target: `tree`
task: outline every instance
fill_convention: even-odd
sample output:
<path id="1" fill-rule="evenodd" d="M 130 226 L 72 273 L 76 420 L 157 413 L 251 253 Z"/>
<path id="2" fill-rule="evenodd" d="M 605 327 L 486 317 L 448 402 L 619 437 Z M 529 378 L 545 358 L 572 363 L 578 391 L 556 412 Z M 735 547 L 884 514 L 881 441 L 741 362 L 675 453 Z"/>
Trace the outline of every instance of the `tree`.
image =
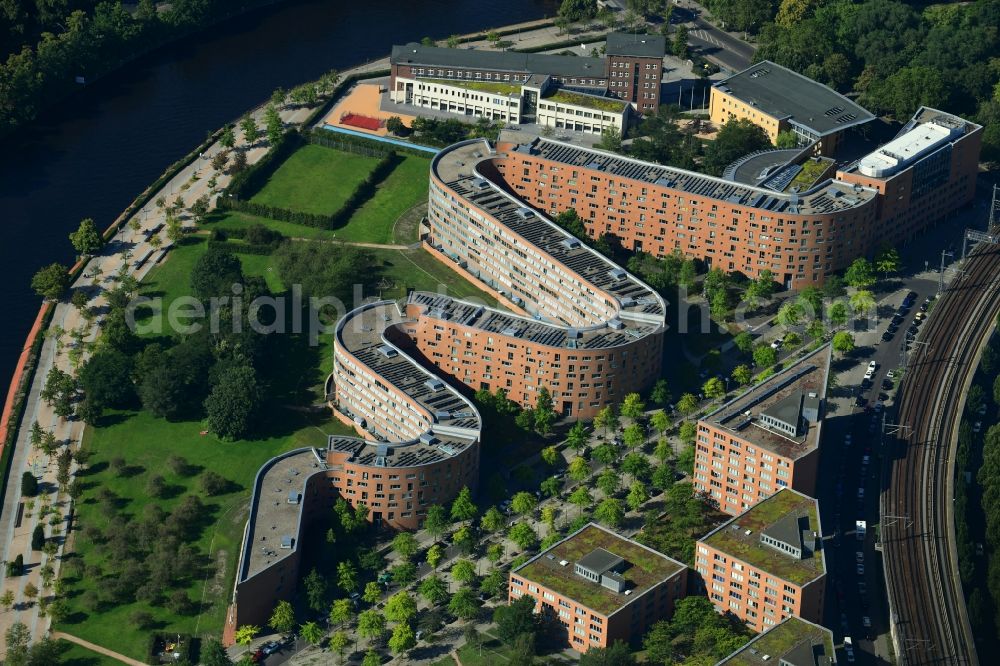
<path id="1" fill-rule="evenodd" d="M 846 331 L 840 331 L 833 336 L 832 343 L 833 349 L 842 355 L 852 352 L 855 348 L 855 343 L 853 335 Z"/>
<path id="2" fill-rule="evenodd" d="M 550 431 L 552 422 L 555 420 L 555 413 L 552 400 L 551 395 L 547 387 L 543 386 L 539 389 L 536 401 L 536 405 L 533 411 L 534 421 L 534 427 L 537 432 L 542 435 L 546 435 Z"/>
<path id="3" fill-rule="evenodd" d="M 769 345 L 763 343 L 754 348 L 753 355 L 753 359 L 756 366 L 762 368 L 768 368 L 774 365 L 777 361 L 777 351 Z"/>
<path id="4" fill-rule="evenodd" d="M 593 458 L 599 462 L 606 465 L 611 465 L 617 460 L 619 453 L 617 446 L 611 443 L 603 443 L 595 448 L 593 452 Z"/>
<path id="5" fill-rule="evenodd" d="M 596 0 L 562 0 L 558 13 L 559 16 L 573 22 L 580 21 L 597 16 L 597 4 Z"/>
<path id="6" fill-rule="evenodd" d="M 733 340 L 735 346 L 744 354 L 752 354 L 754 344 L 752 335 L 748 331 L 743 331 L 735 336 Z"/>
<path id="7" fill-rule="evenodd" d="M 439 605 L 448 600 L 448 586 L 440 577 L 435 574 L 423 579 L 418 588 L 418 592 L 422 598 L 432 605 Z"/>
<path id="8" fill-rule="evenodd" d="M 661 436 L 665 435 L 671 426 L 671 417 L 665 412 L 667 411 L 661 409 L 653 413 L 650 422 L 656 432 Z"/>
<path id="9" fill-rule="evenodd" d="M 465 521 L 474 519 L 478 513 L 478 508 L 471 498 L 471 492 L 468 487 L 463 487 L 453 502 L 451 508 L 451 518 L 455 521 Z"/>
<path id="10" fill-rule="evenodd" d="M 533 511 L 537 505 L 537 498 L 531 493 L 522 491 L 515 494 L 512 499 L 511 506 L 512 510 L 519 515 L 524 515 Z"/>
<path id="11" fill-rule="evenodd" d="M 606 498 L 599 503 L 595 510 L 595 517 L 599 521 L 611 527 L 618 527 L 624 519 L 624 511 L 619 500 L 612 498 Z"/>
<path id="12" fill-rule="evenodd" d="M 676 407 L 681 414 L 685 416 L 689 415 L 697 411 L 699 405 L 698 400 L 692 393 L 684 393 L 681 397 Z"/>
<path id="13" fill-rule="evenodd" d="M 586 427 L 581 421 L 577 421 L 568 431 L 566 440 L 569 447 L 578 452 L 587 444 L 588 439 L 588 435 Z"/>
<path id="14" fill-rule="evenodd" d="M 253 640 L 260 632 L 261 628 L 255 625 L 243 625 L 236 628 L 234 639 L 236 643 L 245 647 L 248 647 Z"/>
<path id="15" fill-rule="evenodd" d="M 347 648 L 350 644 L 350 639 L 344 631 L 337 631 L 329 639 L 329 648 L 338 655 L 338 662 L 342 664 L 344 660 L 344 654 Z"/>
<path id="16" fill-rule="evenodd" d="M 43 525 L 39 524 L 33 528 L 31 543 L 31 547 L 33 551 L 41 551 L 45 544 L 46 540 L 45 533 Z"/>
<path id="17" fill-rule="evenodd" d="M 671 47 L 671 51 L 677 58 L 686 59 L 688 55 L 688 27 L 682 24 L 678 26 L 675 32 Z"/>
<path id="18" fill-rule="evenodd" d="M 589 490 L 584 486 L 580 486 L 568 497 L 568 501 L 572 504 L 578 506 L 581 510 L 593 504 L 593 498 Z"/>
<path id="19" fill-rule="evenodd" d="M 780 308 L 774 320 L 780 325 L 786 327 L 790 327 L 798 325 L 803 317 L 803 311 L 802 307 L 799 303 L 791 301 L 786 301 Z"/>
<path id="20" fill-rule="evenodd" d="M 511 528 L 509 535 L 510 539 L 515 543 L 523 550 L 529 550 L 533 549 L 537 546 L 538 540 L 536 532 L 532 529 L 530 525 L 524 522 L 519 522 Z"/>
<path id="21" fill-rule="evenodd" d="M 281 139 L 284 132 L 284 125 L 279 112 L 272 103 L 266 108 L 264 117 L 265 129 L 269 143 L 273 146 L 277 144 Z"/>
<path id="22" fill-rule="evenodd" d="M 644 426 L 640 423 L 634 423 L 625 428 L 622 435 L 625 446 L 632 450 L 644 444 L 646 440 L 646 432 Z"/>
<path id="23" fill-rule="evenodd" d="M 260 131 L 255 119 L 250 115 L 245 115 L 240 122 L 240 127 L 246 144 L 250 147 L 252 147 L 260 137 Z"/>
<path id="24" fill-rule="evenodd" d="M 426 531 L 436 540 L 442 537 L 448 526 L 449 522 L 444 507 L 437 505 L 432 505 L 427 511 L 423 526 Z"/>
<path id="25" fill-rule="evenodd" d="M 479 604 L 474 591 L 470 588 L 463 588 L 454 594 L 449 602 L 448 607 L 449 612 L 466 621 L 471 621 L 476 619 L 479 615 Z"/>
<path id="26" fill-rule="evenodd" d="M 308 621 L 300 626 L 299 633 L 302 638 L 312 645 L 317 645 L 321 643 L 325 635 L 324 631 L 315 621 Z"/>
<path id="27" fill-rule="evenodd" d="M 670 401 L 670 395 L 669 386 L 666 379 L 660 378 L 655 383 L 653 388 L 650 393 L 649 400 L 652 404 L 663 407 Z"/>
<path id="28" fill-rule="evenodd" d="M 776 147 L 783 149 L 795 149 L 798 145 L 798 137 L 794 132 L 789 130 L 790 131 L 782 131 L 778 133 L 775 143 Z"/>
<path id="29" fill-rule="evenodd" d="M 527 634 L 534 636 L 538 630 L 540 621 L 534 613 L 535 601 L 532 597 L 525 595 L 506 605 L 500 605 L 494 612 L 494 620 L 497 625 L 497 636 L 503 644 L 510 644 L 520 635 Z"/>
<path id="30" fill-rule="evenodd" d="M 580 666 L 635 666 L 636 660 L 627 644 L 617 639 L 610 647 L 601 647 L 591 646 L 581 657 L 579 661 Z"/>
<path id="31" fill-rule="evenodd" d="M 381 666 L 382 662 L 382 657 L 374 648 L 370 648 L 365 654 L 361 666 Z"/>
<path id="32" fill-rule="evenodd" d="M 406 652 L 415 646 L 416 640 L 413 629 L 407 623 L 401 623 L 394 628 L 388 644 L 391 651 L 395 654 L 400 654 Z"/>
<path id="33" fill-rule="evenodd" d="M 24 471 L 22 474 L 21 489 L 22 496 L 27 497 L 35 497 L 38 492 L 38 480 L 31 471 Z"/>
<path id="34" fill-rule="evenodd" d="M 31 281 L 31 288 L 41 297 L 48 300 L 58 300 L 69 285 L 69 279 L 68 270 L 64 265 L 57 263 L 52 263 L 36 272 Z"/>
<path id="35" fill-rule="evenodd" d="M 406 623 L 415 616 L 417 610 L 415 601 L 406 590 L 402 590 L 389 597 L 385 607 L 385 616 L 388 621 L 400 623 Z"/>
<path id="36" fill-rule="evenodd" d="M 875 267 L 877 271 L 887 275 L 895 272 L 899 270 L 901 265 L 901 258 L 899 252 L 893 247 L 885 247 L 876 255 L 875 262 Z"/>
<path id="37" fill-rule="evenodd" d="M 725 386 L 722 380 L 717 377 L 711 377 L 703 384 L 702 391 L 706 397 L 712 400 L 716 400 L 725 396 L 726 392 Z"/>
<path id="38" fill-rule="evenodd" d="M 409 560 L 415 555 L 419 548 L 419 544 L 413 534 L 406 532 L 400 532 L 392 539 L 392 549 L 405 560 Z"/>
<path id="39" fill-rule="evenodd" d="M 595 148 L 611 152 L 622 153 L 622 135 L 620 131 L 613 127 L 607 127 L 602 131 L 600 140 L 595 144 Z"/>
<path id="40" fill-rule="evenodd" d="M 631 510 L 636 511 L 650 498 L 645 484 L 641 481 L 636 480 L 630 486 L 629 492 L 626 498 L 626 502 Z"/>
<path id="41" fill-rule="evenodd" d="M 505 521 L 503 514 L 494 506 L 491 506 L 484 514 L 480 522 L 480 526 L 489 533 L 493 533 L 503 528 Z"/>
<path id="42" fill-rule="evenodd" d="M 720 175 L 725 167 L 740 157 L 752 152 L 770 147 L 771 143 L 764 129 L 747 119 L 733 119 L 727 121 L 717 133 L 715 139 L 706 146 L 703 164 L 706 171 L 713 175 Z"/>
<path id="43" fill-rule="evenodd" d="M 226 369 L 221 375 L 205 402 L 208 427 L 223 439 L 231 440 L 241 438 L 247 434 L 259 413 L 264 391 L 258 382 L 255 370 L 246 364 Z"/>
<path id="44" fill-rule="evenodd" d="M 849 313 L 846 304 L 840 300 L 831 304 L 827 310 L 827 317 L 830 323 L 833 327 L 838 328 L 846 324 L 849 319 Z"/>
<path id="45" fill-rule="evenodd" d="M 473 529 L 470 525 L 464 525 L 453 533 L 452 538 L 453 543 L 461 548 L 464 553 L 471 554 L 475 549 L 477 541 L 477 537 Z"/>
<path id="46" fill-rule="evenodd" d="M 291 603 L 285 600 L 281 600 L 276 605 L 268 622 L 269 625 L 279 633 L 290 633 L 296 625 L 295 618 L 295 613 Z"/>
<path id="47" fill-rule="evenodd" d="M 0 607 L 2 607 L 5 612 L 9 611 L 13 606 L 15 600 L 15 596 L 13 591 L 8 589 L 0 596 Z"/>
<path id="48" fill-rule="evenodd" d="M 98 230 L 93 219 L 89 218 L 85 218 L 81 222 L 77 230 L 69 235 L 70 242 L 76 251 L 78 255 L 86 257 L 96 254 L 104 244 L 102 236 Z"/>
<path id="49" fill-rule="evenodd" d="M 374 581 L 368 581 L 365 585 L 362 595 L 362 600 L 370 604 L 376 604 L 381 599 L 382 591 L 378 583 Z"/>
<path id="50" fill-rule="evenodd" d="M 399 585 L 407 585 L 416 579 L 417 569 L 416 565 L 411 562 L 405 562 L 394 567 L 390 571 L 393 582 Z"/>
<path id="51" fill-rule="evenodd" d="M 681 441 L 687 444 L 692 444 L 695 440 L 697 427 L 693 421 L 686 421 L 680 424 L 678 434 Z"/>
<path id="52" fill-rule="evenodd" d="M 231 173 L 236 174 L 245 170 L 248 166 L 248 159 L 245 151 L 241 150 L 238 150 L 233 153 L 230 169 Z M 173 242 L 176 239 L 170 238 Z M 169 219 L 168 221 L 168 228 L 169 226 Z"/>
<path id="53" fill-rule="evenodd" d="M 451 572 L 452 579 L 460 583 L 468 584 L 475 580 L 476 576 L 476 566 L 469 560 L 463 559 L 459 559 L 452 565 Z"/>
<path id="54" fill-rule="evenodd" d="M 353 563 L 349 561 L 343 561 L 338 564 L 337 570 L 338 578 L 338 586 L 346 592 L 349 593 L 356 591 L 358 584 L 358 577 L 357 570 Z"/>
<path id="55" fill-rule="evenodd" d="M 644 454 L 634 452 L 627 455 L 622 462 L 622 471 L 632 476 L 634 480 L 643 480 L 648 479 L 651 470 L 648 458 Z"/>
<path id="56" fill-rule="evenodd" d="M 620 413 L 627 418 L 634 420 L 641 418 L 645 410 L 645 404 L 638 393 L 633 392 L 626 395 L 621 406 Z"/>
<path id="57" fill-rule="evenodd" d="M 332 605 L 328 617 L 330 623 L 335 626 L 341 626 L 349 622 L 353 616 L 353 606 L 350 599 L 336 599 Z"/>
<path id="58" fill-rule="evenodd" d="M 573 459 L 569 464 L 568 471 L 570 478 L 577 482 L 582 482 L 590 476 L 591 472 L 591 467 L 589 462 L 582 457 L 578 456 Z"/>
<path id="59" fill-rule="evenodd" d="M 854 260 L 845 272 L 844 279 L 848 285 L 857 289 L 865 289 L 874 285 L 876 281 L 873 265 L 866 259 L 862 257 Z"/>
<path id="60" fill-rule="evenodd" d="M 327 581 L 314 567 L 303 580 L 303 587 L 304 587 L 309 608 L 318 613 L 323 611 L 326 607 Z"/>
<path id="61" fill-rule="evenodd" d="M 555 466 L 557 463 L 560 457 L 559 453 L 555 446 L 551 446 L 543 449 L 540 454 L 543 461 L 549 466 Z"/>
<path id="62" fill-rule="evenodd" d="M 373 642 L 383 636 L 386 630 L 386 618 L 376 610 L 370 609 L 361 613 L 358 617 L 358 623 L 357 630 L 360 637 L 369 640 Z"/>
<path id="63" fill-rule="evenodd" d="M 856 316 L 864 316 L 875 309 L 876 303 L 872 292 L 862 289 L 851 295 L 849 301 L 851 308 Z"/>
<path id="64" fill-rule="evenodd" d="M 243 283 L 244 279 L 241 262 L 238 257 L 227 249 L 221 249 L 217 246 L 211 244 L 207 251 L 198 258 L 191 270 L 190 283 L 193 294 L 199 299 L 206 300 L 214 296 L 222 296 L 230 294 L 234 284 Z"/>
<path id="65" fill-rule="evenodd" d="M 595 416 L 594 421 L 594 427 L 602 429 L 606 434 L 609 430 L 614 430 L 618 428 L 619 422 L 618 417 L 612 405 L 608 405 L 600 410 Z"/>
<path id="66" fill-rule="evenodd" d="M 221 134 L 219 141 L 222 146 L 227 149 L 232 149 L 235 145 L 236 139 L 234 129 L 232 125 L 226 125 Z"/>

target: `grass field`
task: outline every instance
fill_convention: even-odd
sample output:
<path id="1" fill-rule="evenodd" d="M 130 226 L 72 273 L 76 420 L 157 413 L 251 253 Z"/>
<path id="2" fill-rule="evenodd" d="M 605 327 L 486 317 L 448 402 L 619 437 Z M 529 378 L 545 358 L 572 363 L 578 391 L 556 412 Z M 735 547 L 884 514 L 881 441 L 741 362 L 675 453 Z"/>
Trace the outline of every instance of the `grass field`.
<path id="1" fill-rule="evenodd" d="M 315 145 L 306 145 L 293 153 L 274 173 L 265 185 L 250 199 L 255 202 L 313 214 L 332 214 L 342 206 L 358 184 L 362 182 L 378 163 L 378 158 L 359 155 Z"/>
<path id="2" fill-rule="evenodd" d="M 278 453 L 300 447 L 325 445 L 327 434 L 347 434 L 347 428 L 327 415 L 311 418 L 301 412 L 271 409 L 272 421 L 263 428 L 260 440 L 225 442 L 210 435 L 200 435 L 204 425 L 199 421 L 169 422 L 142 412 L 119 412 L 109 415 L 102 427 L 86 429 L 83 448 L 91 453 L 89 473 L 82 477 L 87 487 L 77 505 L 76 523 L 80 528 L 90 524 L 106 527 L 107 521 L 95 498 L 100 489 L 107 488 L 121 498 L 123 515 L 142 516 L 143 508 L 152 501 L 168 512 L 188 494 L 197 494 L 206 506 L 206 527 L 191 539 L 199 552 L 207 555 L 214 573 L 207 581 L 197 580 L 187 590 L 191 599 L 202 600 L 200 613 L 179 617 L 166 609 L 139 602 L 112 607 L 94 614 L 82 606 L 80 595 L 101 585 L 101 579 L 90 575 L 67 581 L 70 617 L 57 628 L 140 660 L 144 656 L 148 634 L 133 627 L 128 616 L 137 609 L 151 612 L 162 630 L 193 634 L 218 633 L 223 625 L 226 606 L 232 587 L 252 480 L 263 463 Z M 233 483 L 233 491 L 217 497 L 207 497 L 200 490 L 198 474 L 183 476 L 172 473 L 166 462 L 171 455 L 182 456 L 196 470 L 215 470 Z M 105 575 L 114 575 L 114 564 L 106 561 L 102 552 L 78 534 L 74 549 L 87 565 L 100 565 Z M 170 488 L 169 499 L 150 499 L 145 490 L 149 477 L 160 473 Z M 108 465 L 111 458 L 123 456 L 131 468 L 127 474 L 115 474 Z"/>
<path id="3" fill-rule="evenodd" d="M 408 287 L 433 292 L 438 291 L 440 285 L 444 285 L 446 294 L 458 298 L 476 298 L 487 304 L 496 305 L 496 300 L 433 257 L 428 251 L 419 248 L 412 250 L 374 250 L 373 252 L 383 267 L 383 274 L 392 281 L 393 286 L 381 292 L 384 298 L 398 298 L 404 296 Z"/>
<path id="4" fill-rule="evenodd" d="M 415 205 L 426 202 L 428 194 L 428 174 L 430 159 L 407 154 L 387 178 L 379 185 L 374 196 L 362 205 L 351 218 L 347 224 L 334 232 L 337 239 L 355 242 L 366 242 L 384 244 L 394 243 L 393 227 L 401 215 Z"/>
<path id="5" fill-rule="evenodd" d="M 60 666 L 121 666 L 122 662 L 103 655 L 66 640 L 58 640 L 58 644 L 60 651 Z"/>

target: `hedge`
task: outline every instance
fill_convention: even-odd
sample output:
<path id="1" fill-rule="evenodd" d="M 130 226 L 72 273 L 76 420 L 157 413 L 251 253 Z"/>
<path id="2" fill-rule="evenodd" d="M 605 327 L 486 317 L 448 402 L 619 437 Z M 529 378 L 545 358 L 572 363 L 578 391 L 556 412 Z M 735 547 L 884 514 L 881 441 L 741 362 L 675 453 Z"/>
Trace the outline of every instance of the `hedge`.
<path id="1" fill-rule="evenodd" d="M 304 144 L 303 138 L 297 130 L 290 130 L 282 135 L 278 143 L 272 146 L 259 161 L 250 167 L 234 175 L 224 191 L 224 196 L 242 199 L 248 198 L 262 187 L 281 164 L 296 150 Z"/>
<path id="2" fill-rule="evenodd" d="M 247 243 L 233 243 L 212 239 L 208 241 L 208 249 L 219 249 L 234 253 L 267 256 L 272 254 L 278 245 L 251 244 Z"/>

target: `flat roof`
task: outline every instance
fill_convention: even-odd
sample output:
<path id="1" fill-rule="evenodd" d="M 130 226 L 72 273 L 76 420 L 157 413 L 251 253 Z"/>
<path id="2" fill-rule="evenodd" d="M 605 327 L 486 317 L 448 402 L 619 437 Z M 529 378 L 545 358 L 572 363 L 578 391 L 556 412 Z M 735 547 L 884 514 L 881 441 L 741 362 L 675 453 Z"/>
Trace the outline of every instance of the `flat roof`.
<path id="1" fill-rule="evenodd" d="M 611 615 L 641 596 L 645 592 L 682 571 L 685 565 L 665 555 L 595 524 L 590 523 L 511 572 L 519 577 L 537 584 L 605 616 Z M 575 564 L 599 548 L 621 558 L 628 563 L 620 573 L 625 582 L 628 595 L 614 591 L 575 573 Z"/>
<path id="2" fill-rule="evenodd" d="M 606 40 L 606 54 L 611 55 L 620 55 L 642 57 L 663 58 L 666 52 L 666 42 L 665 37 L 658 35 L 623 33 L 608 33 Z"/>
<path id="3" fill-rule="evenodd" d="M 246 538 L 240 560 L 239 581 L 245 580 L 294 553 L 298 547 L 299 529 L 306 482 L 314 474 L 328 469 L 322 454 L 318 449 L 307 448 L 284 453 L 266 462 L 256 475 L 250 508 L 250 515 Z M 297 503 L 289 502 L 289 496 L 293 491 L 301 494 Z M 287 537 L 292 537 L 291 548 L 282 548 L 282 541 Z"/>
<path id="4" fill-rule="evenodd" d="M 539 137 L 535 137 L 526 143 L 524 133 L 503 131 L 499 140 L 516 143 L 516 152 L 540 157 L 567 165 L 600 171 L 611 175 L 671 188 L 695 196 L 722 201 L 743 207 L 775 213 L 808 214 L 832 213 L 856 208 L 873 200 L 876 195 L 876 190 L 829 179 L 805 192 L 793 194 L 737 183 L 727 179 L 635 159 L 599 150 Z"/>
<path id="5" fill-rule="evenodd" d="M 803 559 L 761 543 L 760 536 L 788 517 L 799 520 L 808 519 L 808 530 L 821 534 L 817 500 L 788 488 L 783 489 L 720 526 L 699 540 L 725 554 L 738 559 L 772 576 L 800 586 L 812 581 L 826 572 L 824 556 L 821 546 L 821 537 L 817 536 L 815 550 Z"/>
<path id="6" fill-rule="evenodd" d="M 715 666 L 773 666 L 783 659 L 793 666 L 821 666 L 836 663 L 832 632 L 823 626 L 792 616 L 751 640 L 732 654 L 718 662 Z"/>
<path id="7" fill-rule="evenodd" d="M 811 452 L 819 446 L 822 422 L 824 415 L 822 402 L 825 398 L 832 348 L 827 344 L 805 356 L 791 366 L 753 386 L 704 417 L 701 421 L 732 436 L 786 458 L 795 460 Z M 803 423 L 803 433 L 797 437 L 766 428 L 759 419 L 760 415 L 771 410 L 787 400 L 802 393 L 809 402 L 806 407 L 812 406 L 809 393 L 815 393 L 820 403 L 819 421 Z"/>
<path id="8" fill-rule="evenodd" d="M 526 53 L 514 51 L 490 51 L 474 49 L 427 46 L 417 43 L 392 46 L 390 64 L 422 65 L 440 67 L 460 67 L 473 69 L 547 74 L 562 77 L 607 79 L 607 62 L 604 58 Z"/>
<path id="9" fill-rule="evenodd" d="M 480 173 L 478 165 L 495 157 L 489 144 L 484 139 L 457 144 L 441 151 L 431 162 L 432 172 L 456 194 L 474 207 L 485 212 L 523 238 L 547 258 L 576 274 L 592 287 L 610 295 L 615 301 L 610 303 L 600 296 L 609 319 L 605 321 L 561 322 L 571 326 L 581 326 L 579 332 L 584 339 L 601 337 L 593 346 L 613 346 L 635 334 L 648 334 L 664 324 L 666 307 L 661 297 L 650 287 L 549 220 L 539 212 L 530 208 Z M 616 315 L 625 325 L 623 329 L 608 328 L 609 320 Z M 529 301 L 535 301 L 536 294 L 515 294 Z M 513 321 L 521 319 L 514 315 L 505 315 L 494 311 L 496 317 L 509 316 Z M 536 327 L 552 327 L 538 320 Z"/>
<path id="10" fill-rule="evenodd" d="M 761 61 L 742 71 L 714 84 L 715 88 L 759 109 L 766 114 L 779 119 L 786 119 L 820 136 L 840 131 L 849 127 L 868 122 L 874 118 L 873 114 L 851 100 L 828 87 L 771 61 Z"/>
<path id="11" fill-rule="evenodd" d="M 960 128 L 941 119 L 934 119 L 929 122 L 917 123 L 913 127 L 905 128 L 896 138 L 860 159 L 857 164 L 858 171 L 872 177 L 885 177 L 895 173 L 953 139 L 965 134 Z"/>

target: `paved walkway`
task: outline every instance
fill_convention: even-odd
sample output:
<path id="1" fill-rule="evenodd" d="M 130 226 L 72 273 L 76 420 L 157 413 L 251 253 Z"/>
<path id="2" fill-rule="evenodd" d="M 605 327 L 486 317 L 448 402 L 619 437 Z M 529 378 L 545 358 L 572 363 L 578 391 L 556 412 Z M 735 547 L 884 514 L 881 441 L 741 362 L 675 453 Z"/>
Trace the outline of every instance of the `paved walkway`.
<path id="1" fill-rule="evenodd" d="M 145 666 L 144 663 L 90 642 L 75 636 L 61 632 L 53 632 L 51 638 L 56 640 L 61 639 L 71 642 L 108 657 L 119 661 L 130 666 Z"/>

